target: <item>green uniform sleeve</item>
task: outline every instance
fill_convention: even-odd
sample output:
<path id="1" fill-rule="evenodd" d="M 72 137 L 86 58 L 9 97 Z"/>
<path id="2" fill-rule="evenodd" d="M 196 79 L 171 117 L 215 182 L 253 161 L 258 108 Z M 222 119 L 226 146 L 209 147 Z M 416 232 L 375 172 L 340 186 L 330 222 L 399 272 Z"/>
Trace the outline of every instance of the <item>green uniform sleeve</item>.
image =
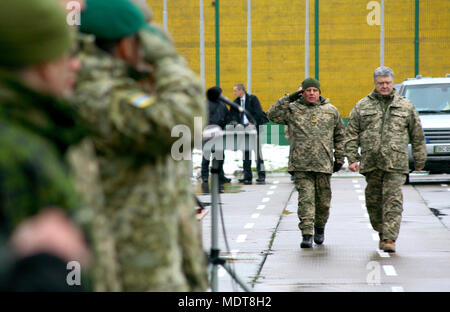
<path id="1" fill-rule="evenodd" d="M 336 161 L 337 162 L 343 164 L 345 160 L 344 146 L 345 132 L 345 126 L 343 121 L 338 111 L 336 109 L 337 117 L 337 121 L 336 125 L 334 129 L 334 157 Z"/>
<path id="2" fill-rule="evenodd" d="M 146 33 L 140 37 L 146 39 L 141 41 L 144 52 L 149 56 L 146 60 L 151 61 L 154 68 L 153 76 L 154 84 L 154 94 L 147 94 L 136 88 L 114 89 L 110 114 L 115 127 L 122 135 L 121 142 L 127 141 L 133 144 L 129 147 L 144 153 L 158 154 L 170 152 L 172 145 L 179 137 L 172 137 L 172 129 L 177 125 L 187 126 L 190 131 L 190 142 L 193 142 L 194 133 L 201 133 L 202 123 L 194 123 L 194 117 L 200 117 L 204 122 L 206 110 L 201 83 L 197 76 L 189 69 L 183 58 L 176 54 L 170 43 L 151 33 Z M 197 129 L 193 130 L 195 125 Z"/>
<path id="3" fill-rule="evenodd" d="M 417 111 L 413 106 L 412 110 L 413 110 L 410 121 L 409 128 L 409 135 L 412 149 L 412 153 L 415 163 L 415 168 L 424 168 L 426 160 L 427 155 L 426 150 L 426 145 L 424 133 L 422 128 L 420 119 Z"/>
<path id="4" fill-rule="evenodd" d="M 361 157 L 358 151 L 359 143 L 360 123 L 359 118 L 359 114 L 356 107 L 351 111 L 350 115 L 345 133 L 344 150 L 345 156 L 347 157 L 349 164 L 351 164 L 359 161 Z"/>
<path id="5" fill-rule="evenodd" d="M 288 103 L 289 95 L 287 95 L 279 99 L 271 106 L 267 112 L 267 115 L 268 119 L 276 123 L 281 124 L 287 125 L 288 123 L 288 118 L 289 110 Z"/>

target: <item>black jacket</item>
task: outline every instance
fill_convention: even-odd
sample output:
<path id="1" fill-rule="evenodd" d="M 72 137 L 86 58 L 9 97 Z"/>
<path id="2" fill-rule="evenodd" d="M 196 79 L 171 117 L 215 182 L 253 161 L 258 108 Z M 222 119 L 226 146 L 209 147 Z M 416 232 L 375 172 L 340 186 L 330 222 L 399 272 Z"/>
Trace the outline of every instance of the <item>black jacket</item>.
<path id="1" fill-rule="evenodd" d="M 265 124 L 269 121 L 266 116 L 257 97 L 254 95 L 246 93 L 245 96 L 245 109 L 252 115 L 256 122 L 257 126 Z M 243 113 L 241 113 L 235 108 L 231 107 L 230 110 L 232 116 L 232 120 L 238 122 L 236 123 L 241 123 Z M 238 96 L 234 101 L 237 105 L 241 106 L 240 99 Z M 247 115 L 247 119 L 251 122 L 250 117 L 249 119 Z"/>
<path id="2" fill-rule="evenodd" d="M 217 125 L 224 129 L 227 124 L 231 122 L 232 118 L 231 114 L 226 105 L 220 102 L 216 102 L 208 101 L 208 105 L 209 119 L 208 125 Z"/>

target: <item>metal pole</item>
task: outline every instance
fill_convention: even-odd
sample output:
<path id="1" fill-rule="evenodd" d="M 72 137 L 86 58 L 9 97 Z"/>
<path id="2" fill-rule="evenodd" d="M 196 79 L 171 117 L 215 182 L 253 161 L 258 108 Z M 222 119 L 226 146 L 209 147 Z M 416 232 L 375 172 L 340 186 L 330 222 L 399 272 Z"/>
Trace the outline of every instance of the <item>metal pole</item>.
<path id="1" fill-rule="evenodd" d="M 251 40 L 252 40 L 251 18 L 251 0 L 248 0 L 247 3 L 247 89 L 248 93 L 251 93 L 252 77 L 251 68 L 252 70 L 252 44 Z"/>
<path id="2" fill-rule="evenodd" d="M 203 0 L 200 0 L 200 52 L 200 73 L 203 89 L 204 90 L 206 89 L 205 84 L 206 84 L 205 79 L 205 44 L 204 39 L 205 41 L 204 32 L 204 13 Z"/>
<path id="3" fill-rule="evenodd" d="M 420 23 L 419 16 L 420 4 L 419 0 L 415 0 L 415 38 L 414 42 L 415 56 L 415 75 L 416 77 L 419 73 L 419 42 L 420 44 L 419 37 L 419 21 Z"/>
<path id="4" fill-rule="evenodd" d="M 309 34 L 310 36 L 309 27 L 309 0 L 305 0 L 305 78 L 308 78 L 309 76 Z"/>
<path id="5" fill-rule="evenodd" d="M 219 14 L 219 0 L 215 0 L 215 30 L 216 40 L 215 44 L 216 50 L 216 85 L 220 87 L 220 36 L 219 19 L 220 21 Z"/>
<path id="6" fill-rule="evenodd" d="M 163 26 L 166 31 L 168 31 L 168 25 L 167 8 L 167 0 L 164 0 L 163 5 Z"/>
<path id="7" fill-rule="evenodd" d="M 315 79 L 319 80 L 319 0 L 315 0 Z"/>
<path id="8" fill-rule="evenodd" d="M 385 35 L 384 22 L 384 0 L 381 0 L 381 16 L 380 35 L 380 66 L 384 66 L 384 40 Z"/>
<path id="9" fill-rule="evenodd" d="M 214 256 L 214 252 L 219 251 L 218 240 L 218 199 L 219 183 L 217 171 L 219 167 L 218 162 L 213 153 L 212 158 L 212 174 L 211 197 L 211 206 L 212 210 L 211 215 L 211 252 Z M 213 292 L 218 291 L 218 265 L 212 264 L 211 283 L 211 288 Z M 217 253 L 216 257 L 220 256 Z"/>

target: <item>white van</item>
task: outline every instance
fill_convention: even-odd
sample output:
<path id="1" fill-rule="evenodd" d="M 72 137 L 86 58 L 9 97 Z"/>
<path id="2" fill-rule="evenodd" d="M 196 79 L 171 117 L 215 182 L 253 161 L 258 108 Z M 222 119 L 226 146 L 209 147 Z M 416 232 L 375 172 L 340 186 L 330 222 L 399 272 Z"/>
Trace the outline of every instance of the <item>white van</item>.
<path id="1" fill-rule="evenodd" d="M 409 99 L 415 106 L 419 114 L 426 139 L 427 161 L 424 170 L 434 173 L 450 173 L 450 76 L 448 73 L 445 78 L 422 78 L 420 75 L 415 78 L 410 78 L 403 81 L 398 90 L 399 94 Z M 409 156 L 410 168 L 413 169 L 413 161 L 411 151 L 411 146 L 409 146 Z"/>

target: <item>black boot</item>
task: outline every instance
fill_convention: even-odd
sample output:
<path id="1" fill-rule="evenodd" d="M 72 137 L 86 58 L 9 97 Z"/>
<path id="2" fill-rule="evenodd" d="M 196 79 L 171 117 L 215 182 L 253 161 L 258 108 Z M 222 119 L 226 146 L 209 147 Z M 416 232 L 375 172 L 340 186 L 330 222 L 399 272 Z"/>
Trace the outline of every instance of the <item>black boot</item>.
<path id="1" fill-rule="evenodd" d="M 227 178 L 223 175 L 224 176 L 220 175 L 219 178 L 219 182 L 222 183 L 230 183 L 231 181 L 231 179 Z"/>
<path id="2" fill-rule="evenodd" d="M 314 235 L 314 242 L 319 245 L 321 245 L 324 241 L 324 228 L 319 228 L 315 227 L 314 230 L 315 230 Z"/>
<path id="3" fill-rule="evenodd" d="M 303 240 L 300 246 L 302 248 L 312 248 L 312 235 L 303 235 Z"/>

